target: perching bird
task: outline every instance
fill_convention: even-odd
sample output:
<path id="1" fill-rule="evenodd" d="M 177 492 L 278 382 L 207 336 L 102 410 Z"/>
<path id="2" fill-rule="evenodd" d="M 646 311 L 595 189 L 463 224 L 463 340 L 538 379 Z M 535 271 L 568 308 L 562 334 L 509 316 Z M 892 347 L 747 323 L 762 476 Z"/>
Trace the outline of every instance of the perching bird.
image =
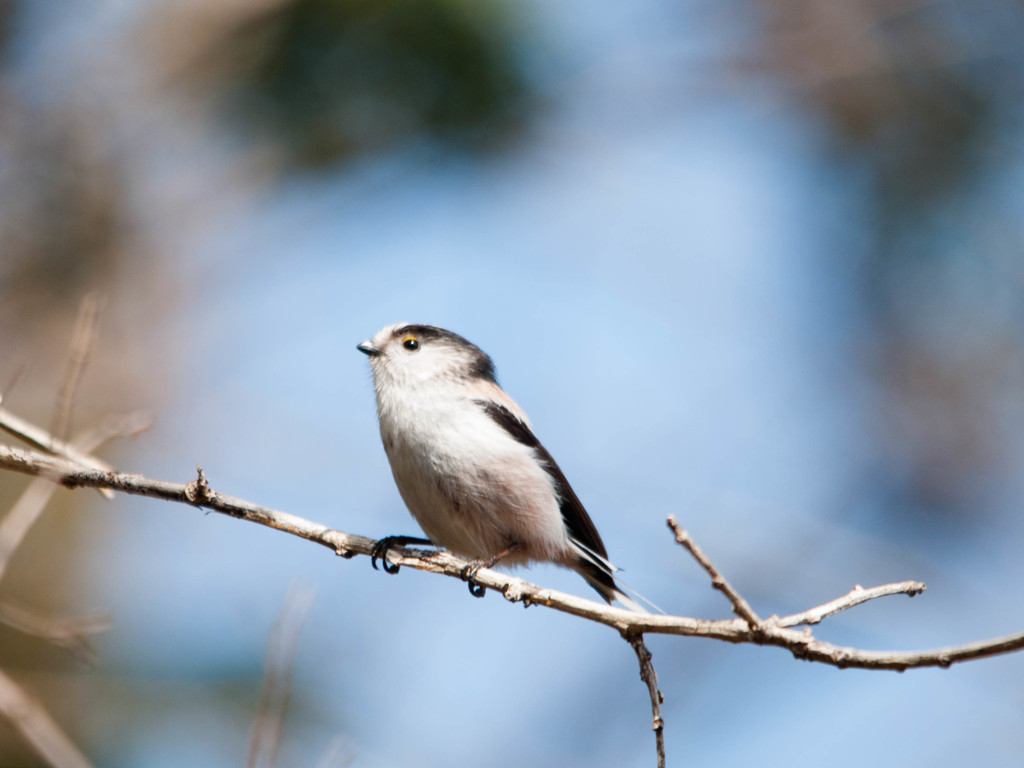
<path id="1" fill-rule="evenodd" d="M 610 604 L 614 599 L 634 610 L 644 610 L 617 587 L 604 544 L 594 524 L 553 458 L 535 437 L 526 414 L 499 386 L 491 358 L 460 335 L 434 326 L 402 323 L 386 327 L 356 348 L 369 356 L 373 373 L 381 436 L 400 495 L 431 543 L 488 567 L 497 563 L 513 566 L 536 561 L 550 562 L 575 570 Z"/>

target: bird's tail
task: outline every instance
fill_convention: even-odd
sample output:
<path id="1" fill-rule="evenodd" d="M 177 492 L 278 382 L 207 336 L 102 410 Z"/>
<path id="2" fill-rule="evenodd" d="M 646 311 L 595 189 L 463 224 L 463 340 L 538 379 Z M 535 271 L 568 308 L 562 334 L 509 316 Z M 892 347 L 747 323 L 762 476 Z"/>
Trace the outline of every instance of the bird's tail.
<path id="1" fill-rule="evenodd" d="M 577 556 L 573 567 L 601 596 L 609 604 L 616 602 L 630 610 L 641 613 L 651 613 L 641 603 L 645 604 L 655 611 L 664 614 L 665 612 L 656 605 L 616 578 L 613 573 L 621 571 L 604 557 L 577 541 L 572 539 L 572 544 Z M 631 593 L 637 600 L 624 593 L 623 588 Z"/>

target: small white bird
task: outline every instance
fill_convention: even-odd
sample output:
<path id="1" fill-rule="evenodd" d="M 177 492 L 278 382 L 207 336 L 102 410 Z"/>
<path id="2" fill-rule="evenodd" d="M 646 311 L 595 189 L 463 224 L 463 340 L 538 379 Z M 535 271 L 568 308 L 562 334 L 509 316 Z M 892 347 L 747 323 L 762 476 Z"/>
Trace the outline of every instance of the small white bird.
<path id="1" fill-rule="evenodd" d="M 493 362 L 483 351 L 459 335 L 435 326 L 399 323 L 385 328 L 356 348 L 370 357 L 375 387 L 381 437 L 401 497 L 432 543 L 475 561 L 476 568 L 497 564 L 514 566 L 536 561 L 550 562 L 575 570 L 610 604 L 614 599 L 634 610 L 644 610 L 617 587 L 604 544 L 594 524 L 553 458 L 535 437 L 526 414 L 498 385 Z M 408 537 L 388 537 L 377 555 L 383 558 L 389 543 L 413 541 Z"/>

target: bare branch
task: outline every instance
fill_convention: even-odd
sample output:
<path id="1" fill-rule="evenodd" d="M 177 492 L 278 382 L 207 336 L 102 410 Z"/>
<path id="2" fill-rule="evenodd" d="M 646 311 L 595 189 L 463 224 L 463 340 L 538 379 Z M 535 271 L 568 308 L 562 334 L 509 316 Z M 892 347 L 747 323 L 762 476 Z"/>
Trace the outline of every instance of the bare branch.
<path id="1" fill-rule="evenodd" d="M 90 454 L 112 440 L 129 437 L 133 438 L 152 427 L 153 421 L 151 414 L 139 411 L 122 414 L 109 414 L 101 421 L 99 425 L 76 436 L 72 445 L 86 454 Z M 73 461 L 79 461 L 73 456 L 65 456 Z"/>
<path id="2" fill-rule="evenodd" d="M 0 581 L 4 576 L 11 557 L 31 527 L 39 517 L 56 490 L 56 486 L 41 478 L 37 478 L 28 485 L 8 512 L 0 521 Z"/>
<path id="3" fill-rule="evenodd" d="M 653 719 L 652 729 L 655 733 L 658 768 L 665 768 L 666 762 L 664 739 L 664 721 L 661 714 L 661 705 L 664 700 L 658 686 L 657 675 L 652 663 L 652 655 L 645 645 L 642 634 L 632 636 L 624 636 L 633 648 L 639 661 L 641 678 L 647 686 L 650 694 Z"/>
<path id="4" fill-rule="evenodd" d="M 283 733 L 285 713 L 291 692 L 291 683 L 299 635 L 315 594 L 314 588 L 293 586 L 271 633 L 266 655 L 264 676 L 260 699 L 250 738 L 250 750 L 247 764 L 248 768 L 273 768 Z"/>
<path id="5" fill-rule="evenodd" d="M 0 712 L 49 764 L 61 768 L 88 768 L 89 762 L 61 730 L 44 707 L 29 696 L 4 672 L 0 670 Z M 0 603 L 0 621 L 16 629 L 45 639 L 69 650 L 84 662 L 91 657 L 91 649 L 85 639 L 86 635 L 105 630 L 111 624 L 109 619 L 89 619 L 73 621 L 59 621 L 9 603 Z M 38 476 L 31 482 L 0 522 L 0 580 L 4 576 L 13 554 L 45 508 L 57 486 Z M 74 445 L 69 445 L 6 413 L 8 426 L 25 427 L 44 449 L 78 456 L 82 460 L 98 463 L 88 454 L 113 438 L 128 434 L 135 434 L 148 427 L 149 419 L 138 414 L 107 419 L 97 428 L 79 437 Z M 72 348 L 70 368 L 62 392 L 57 420 L 57 434 L 63 434 L 68 425 L 76 386 L 88 356 L 98 310 L 97 300 L 90 296 L 83 304 Z M 113 497 L 112 491 L 101 488 L 100 492 Z"/>
<path id="6" fill-rule="evenodd" d="M 97 458 L 88 455 L 67 442 L 58 440 L 45 430 L 17 416 L 5 408 L 0 407 L 0 428 L 30 445 L 49 454 L 60 456 L 80 464 L 98 469 L 113 470 L 112 466 Z"/>
<path id="7" fill-rule="evenodd" d="M 729 600 L 733 607 L 734 613 L 743 618 L 752 629 L 756 628 L 761 624 L 761 620 L 746 601 L 718 571 L 701 549 L 692 539 L 687 531 L 680 526 L 674 516 L 669 516 L 666 522 L 674 534 L 677 542 L 689 551 L 711 578 L 713 587 L 723 593 Z"/>
<path id="8" fill-rule="evenodd" d="M 607 625 L 628 636 L 651 633 L 712 638 L 736 643 L 745 642 L 783 647 L 801 659 L 842 667 L 901 670 L 923 667 L 947 667 L 957 662 L 1011 652 L 1024 648 L 1024 632 L 962 646 L 928 651 L 873 651 L 839 646 L 817 640 L 808 629 L 800 631 L 768 620 L 751 627 L 746 619 L 711 621 L 679 616 L 636 613 L 542 587 L 491 569 L 480 569 L 473 578 L 476 583 L 501 593 L 510 601 L 542 606 Z M 376 540 L 331 529 L 318 523 L 215 492 L 204 479 L 182 484 L 81 467 L 66 460 L 0 445 L 0 468 L 46 478 L 69 487 L 98 487 L 201 507 L 276 529 L 317 543 L 342 556 L 371 555 Z M 449 553 L 396 547 L 388 551 L 388 562 L 460 579 L 467 562 Z"/>
<path id="9" fill-rule="evenodd" d="M 0 670 L 0 711 L 11 725 L 35 750 L 47 763 L 55 768 L 91 768 L 91 764 L 51 717 L 47 710 L 2 670 Z"/>
<path id="10" fill-rule="evenodd" d="M 86 640 L 88 636 L 106 631 L 112 624 L 111 616 L 97 616 L 67 619 L 43 615 L 34 610 L 7 602 L 0 602 L 0 622 L 16 630 L 42 639 L 68 650 L 80 661 L 86 662 L 91 660 L 93 653 Z"/>
<path id="11" fill-rule="evenodd" d="M 69 358 L 54 417 L 54 424 L 51 431 L 54 438 L 61 440 L 66 438 L 74 403 L 74 397 L 82 374 L 88 361 L 92 345 L 96 335 L 97 324 L 102 302 L 98 293 L 93 292 L 85 296 L 81 303 L 69 350 Z"/>
<path id="12" fill-rule="evenodd" d="M 22 419 L 4 408 L 0 406 L 0 429 L 47 453 L 62 457 L 84 466 L 106 471 L 113 471 L 115 467 L 89 454 L 94 448 L 83 450 L 72 444 L 57 439 L 44 430 Z M 85 440 L 96 440 L 96 447 L 116 436 L 132 436 L 149 428 L 152 419 L 141 411 L 118 417 L 110 417 L 105 421 L 109 426 L 105 428 L 101 426 L 100 431 L 109 432 L 109 437 L 86 435 Z M 109 489 L 101 488 L 99 492 L 109 499 L 115 495 Z"/>
<path id="13" fill-rule="evenodd" d="M 771 617 L 768 621 L 780 627 L 791 627 L 801 625 L 812 625 L 820 623 L 823 619 L 842 611 L 864 603 L 875 598 L 898 594 L 905 594 L 912 597 L 924 591 L 927 587 L 923 582 L 911 581 L 906 581 L 865 589 L 858 584 L 846 595 L 819 606 L 800 613 L 784 617 Z"/>
<path id="14" fill-rule="evenodd" d="M 60 646 L 70 646 L 78 639 L 107 631 L 112 623 L 112 617 L 108 614 L 68 619 L 45 615 L 33 609 L 7 601 L 0 601 L 0 622 L 11 628 L 32 636 L 52 642 Z"/>
<path id="15" fill-rule="evenodd" d="M 39 517 L 55 491 L 57 487 L 43 479 L 38 479 L 29 484 L 7 514 L 0 522 L 0 580 L 4 576 L 11 556 L 31 527 Z M 69 444 L 63 444 L 69 453 L 75 453 L 83 458 L 91 458 L 89 454 L 113 438 L 137 433 L 147 428 L 151 422 L 148 416 L 137 412 L 125 416 L 109 417 L 97 428 L 79 437 L 75 442 L 81 449 Z M 107 489 L 101 489 L 112 498 L 114 494 Z M 28 424 L 32 431 L 38 429 Z"/>

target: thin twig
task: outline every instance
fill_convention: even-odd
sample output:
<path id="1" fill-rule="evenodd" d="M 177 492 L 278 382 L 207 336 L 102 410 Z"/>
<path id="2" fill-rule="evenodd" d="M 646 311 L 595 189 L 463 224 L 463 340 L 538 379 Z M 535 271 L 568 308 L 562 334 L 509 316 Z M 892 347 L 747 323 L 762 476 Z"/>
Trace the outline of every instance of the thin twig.
<path id="1" fill-rule="evenodd" d="M 114 467 L 91 454 L 91 450 L 96 449 L 83 450 L 70 443 L 59 440 L 42 429 L 19 417 L 0 406 L 0 429 L 47 453 L 62 457 L 81 465 L 105 471 L 114 471 Z M 108 439 L 122 435 L 127 436 L 137 434 L 151 426 L 151 418 L 143 413 L 137 412 L 118 417 L 109 417 L 104 423 L 111 422 L 116 425 L 120 420 L 120 432 L 112 426 L 107 430 L 111 433 Z M 98 491 L 107 498 L 113 498 L 114 494 L 108 489 L 102 488 Z M 106 441 L 97 435 L 100 444 Z"/>
<path id="2" fill-rule="evenodd" d="M 44 707 L 2 670 L 0 670 L 0 714 L 47 763 L 54 768 L 91 768 L 91 763 L 56 723 Z"/>
<path id="3" fill-rule="evenodd" d="M 273 768 L 284 730 L 284 719 L 291 692 L 291 685 L 299 635 L 315 594 L 315 589 L 293 585 L 271 633 L 266 654 L 264 676 L 260 699 L 250 738 L 250 750 L 247 764 L 248 768 Z"/>
<path id="4" fill-rule="evenodd" d="M 102 301 L 98 293 L 93 292 L 85 296 L 81 302 L 70 346 L 67 366 L 54 415 L 54 422 L 51 434 L 58 440 L 66 439 L 78 384 L 89 358 L 96 331 Z"/>
<path id="5" fill-rule="evenodd" d="M 12 391 L 25 371 L 26 367 L 24 363 L 19 365 L 12 375 L 6 386 L 3 390 L 0 390 L 0 403 L 2 403 L 4 398 Z"/>
<path id="6" fill-rule="evenodd" d="M 37 449 L 53 455 L 59 456 L 83 465 L 97 469 L 112 471 L 113 467 L 100 459 L 81 451 L 69 443 L 56 439 L 45 430 L 17 416 L 7 409 L 0 407 L 0 428 Z"/>
<path id="7" fill-rule="evenodd" d="M 768 621 L 782 627 L 790 627 L 802 625 L 814 625 L 820 623 L 823 619 L 842 611 L 862 604 L 870 600 L 889 595 L 904 594 L 913 597 L 925 590 L 926 586 L 923 582 L 913 581 L 906 581 L 865 589 L 858 584 L 846 595 L 819 606 L 800 613 L 784 617 L 771 617 Z"/>
<path id="8" fill-rule="evenodd" d="M 42 513 L 57 487 L 41 478 L 30 483 L 6 515 L 0 521 L 0 581 L 4 576 L 12 554 L 20 544 L 29 530 Z M 135 434 L 148 427 L 151 422 L 148 416 L 138 413 L 123 416 L 109 417 L 97 428 L 77 438 L 74 445 L 66 445 L 70 450 L 84 457 L 114 438 Z M 103 488 L 112 499 L 114 493 Z"/>
<path id="9" fill-rule="evenodd" d="M 43 615 L 34 610 L 5 601 L 0 601 L 0 622 L 18 631 L 47 641 L 67 650 L 81 662 L 91 662 L 94 653 L 85 638 L 105 631 L 111 626 L 112 620 L 110 616 L 96 616 L 68 619 Z"/>
<path id="10" fill-rule="evenodd" d="M 733 611 L 747 622 L 751 629 L 755 629 L 761 624 L 761 620 L 744 598 L 737 592 L 711 562 L 701 549 L 692 539 L 687 531 L 680 526 L 675 517 L 670 515 L 667 520 L 668 527 L 674 532 L 676 541 L 689 551 L 711 578 L 713 587 L 723 593 L 729 600 L 733 607 Z"/>
<path id="11" fill-rule="evenodd" d="M 43 478 L 36 478 L 28 485 L 8 512 L 0 521 L 0 581 L 4 577 L 12 555 L 21 543 L 32 526 L 36 522 L 57 489 L 57 487 Z"/>
<path id="12" fill-rule="evenodd" d="M 840 667 L 900 670 L 925 667 L 947 667 L 955 663 L 1024 649 L 1024 633 L 959 646 L 928 651 L 872 651 L 839 646 L 817 640 L 808 630 L 799 630 L 764 621 L 753 630 L 745 619 L 711 621 L 671 615 L 644 614 L 617 608 L 539 586 L 491 569 L 480 569 L 473 578 L 479 585 L 503 594 L 510 601 L 539 605 L 607 625 L 626 635 L 653 633 L 711 638 L 735 643 L 748 642 L 785 648 L 799 658 Z M 0 445 L 0 468 L 48 478 L 69 487 L 103 487 L 126 493 L 178 502 L 215 511 L 282 531 L 317 543 L 342 556 L 372 555 L 376 540 L 338 531 L 312 521 L 215 492 L 207 484 L 196 481 L 186 484 L 155 480 L 138 475 L 105 472 L 78 466 L 66 460 Z M 449 553 L 397 547 L 388 552 L 388 562 L 423 571 L 444 574 L 461 581 L 467 562 Z"/>
<path id="13" fill-rule="evenodd" d="M 131 437 L 135 437 L 151 428 L 154 422 L 151 415 L 142 411 L 136 411 L 122 414 L 107 414 L 96 427 L 84 431 L 75 438 L 71 446 L 86 454 L 90 454 L 112 440 Z M 67 457 L 74 461 L 74 457 Z"/>
<path id="14" fill-rule="evenodd" d="M 354 763 L 358 753 L 348 744 L 348 739 L 343 735 L 336 735 L 331 739 L 326 750 L 316 764 L 316 768 L 347 768 Z"/>
<path id="15" fill-rule="evenodd" d="M 623 635 L 633 648 L 639 661 L 641 678 L 647 686 L 650 695 L 653 720 L 652 730 L 654 731 L 656 739 L 657 761 L 658 768 L 665 768 L 666 762 L 664 739 L 664 721 L 661 714 L 661 705 L 664 699 L 658 687 L 657 675 L 652 662 L 652 655 L 644 643 L 643 634 L 631 635 Z"/>

